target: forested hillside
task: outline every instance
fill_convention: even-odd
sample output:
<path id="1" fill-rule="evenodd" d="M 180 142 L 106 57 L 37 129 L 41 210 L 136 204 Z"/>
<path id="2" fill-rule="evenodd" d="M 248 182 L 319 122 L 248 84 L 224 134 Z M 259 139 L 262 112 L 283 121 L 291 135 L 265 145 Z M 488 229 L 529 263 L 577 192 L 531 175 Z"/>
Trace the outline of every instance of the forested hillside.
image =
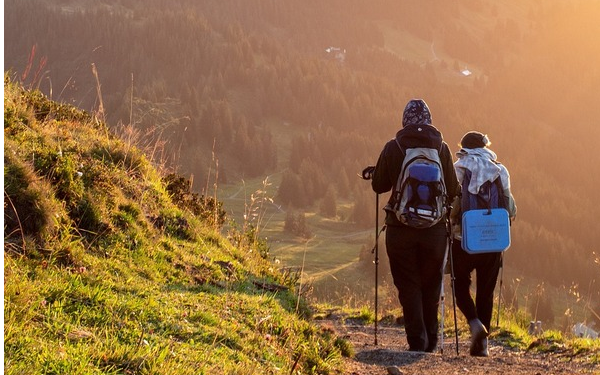
<path id="1" fill-rule="evenodd" d="M 372 193 L 367 185 L 354 183 L 356 172 L 375 161 L 383 145 L 399 128 L 403 105 L 412 97 L 422 97 L 430 104 L 434 122 L 455 152 L 462 134 L 474 129 L 487 133 L 502 162 L 509 168 L 519 212 L 507 261 L 523 273 L 559 285 L 578 284 L 584 290 L 599 291 L 597 243 L 600 239 L 596 202 L 600 160 L 594 143 L 600 138 L 600 48 L 599 29 L 600 9 L 597 1 L 512 1 L 473 0 L 456 2 L 377 0 L 282 1 L 268 0 L 177 0 L 65 1 L 6 0 L 5 5 L 5 67 L 26 85 L 38 87 L 52 98 L 103 113 L 116 131 L 135 128 L 138 135 L 167 142 L 160 158 L 201 181 L 194 186 L 206 186 L 214 154 L 219 158 L 219 181 L 225 184 L 284 170 L 276 201 L 286 207 L 305 209 L 316 206 L 330 190 L 336 199 L 354 202 L 354 213 L 348 218 L 367 228 L 373 225 Z M 98 86 L 90 65 L 97 69 Z M 472 75 L 461 74 L 467 67 Z"/>

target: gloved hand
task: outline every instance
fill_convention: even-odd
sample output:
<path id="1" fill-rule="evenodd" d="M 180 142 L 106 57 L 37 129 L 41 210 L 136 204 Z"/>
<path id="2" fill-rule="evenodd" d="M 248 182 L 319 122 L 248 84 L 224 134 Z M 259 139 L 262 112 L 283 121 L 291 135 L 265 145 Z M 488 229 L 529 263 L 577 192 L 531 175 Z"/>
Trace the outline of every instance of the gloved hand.
<path id="1" fill-rule="evenodd" d="M 367 180 L 368 180 L 372 179 L 374 171 L 375 171 L 375 166 L 369 166 L 364 169 L 363 170 L 361 174 L 362 179 Z"/>

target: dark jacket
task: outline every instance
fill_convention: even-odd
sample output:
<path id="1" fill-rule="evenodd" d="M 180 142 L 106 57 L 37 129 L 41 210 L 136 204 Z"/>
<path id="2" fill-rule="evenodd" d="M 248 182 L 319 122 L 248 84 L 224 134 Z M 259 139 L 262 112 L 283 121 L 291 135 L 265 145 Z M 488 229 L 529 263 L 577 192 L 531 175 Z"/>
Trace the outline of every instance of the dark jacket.
<path id="1" fill-rule="evenodd" d="M 409 125 L 399 130 L 395 138 L 386 143 L 380 155 L 375 168 L 372 179 L 372 188 L 376 193 L 381 194 L 392 190 L 396 185 L 404 158 L 404 154 L 400 149 L 398 142 L 403 149 L 419 147 L 425 147 L 438 149 L 443 170 L 445 184 L 448 196 L 448 202 L 452 202 L 460 191 L 460 186 L 455 173 L 452 156 L 448 145 L 443 141 L 443 137 L 440 131 L 432 125 Z M 386 225 L 402 225 L 393 212 L 387 211 L 386 220 Z M 390 194 L 387 207 L 392 207 L 394 203 L 393 199 L 394 194 Z"/>

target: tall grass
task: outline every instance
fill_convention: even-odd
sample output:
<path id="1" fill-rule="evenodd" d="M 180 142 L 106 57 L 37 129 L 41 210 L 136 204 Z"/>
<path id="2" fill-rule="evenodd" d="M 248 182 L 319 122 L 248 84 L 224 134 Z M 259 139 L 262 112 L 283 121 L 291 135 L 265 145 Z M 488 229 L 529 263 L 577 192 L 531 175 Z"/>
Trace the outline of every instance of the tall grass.
<path id="1" fill-rule="evenodd" d="M 210 220 L 191 212 L 190 184 L 184 178 L 181 190 L 169 193 L 164 178 L 139 148 L 107 133 L 107 127 L 82 111 L 50 101 L 38 92 L 25 90 L 5 76 L 5 173 L 5 199 L 14 203 L 5 207 L 5 218 L 11 216 L 14 220 L 5 223 L 4 271 L 5 278 L 4 311 L 4 366 L 6 374 L 205 374 L 334 373 L 340 366 L 340 345 L 331 334 L 318 328 L 305 318 L 311 313 L 306 307 L 297 313 L 296 279 L 289 274 L 283 274 L 262 256 L 261 242 L 244 239 L 243 247 L 224 236 Z M 257 195 L 248 208 L 253 225 L 263 222 L 254 213 L 260 214 L 260 199 Z"/>

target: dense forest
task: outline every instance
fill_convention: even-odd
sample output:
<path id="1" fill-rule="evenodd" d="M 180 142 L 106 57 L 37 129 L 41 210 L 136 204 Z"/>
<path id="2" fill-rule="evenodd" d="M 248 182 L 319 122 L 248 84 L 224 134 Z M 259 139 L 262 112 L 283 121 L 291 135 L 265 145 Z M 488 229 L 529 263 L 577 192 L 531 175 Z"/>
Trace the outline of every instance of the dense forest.
<path id="1" fill-rule="evenodd" d="M 399 129 L 403 105 L 414 96 L 427 100 L 434 120 L 454 152 L 463 133 L 473 129 L 487 133 L 500 159 L 510 170 L 518 210 L 509 262 L 522 272 L 558 285 L 578 284 L 585 290 L 600 291 L 597 245 L 600 239 L 600 226 L 597 220 L 600 155 L 594 147 L 600 136 L 600 74 L 599 3 L 595 1 L 512 1 L 472 0 L 457 2 L 401 0 L 293 0 L 131 0 L 109 1 L 73 0 L 6 0 L 5 5 L 5 69 L 26 85 L 41 90 L 52 99 L 74 104 L 105 117 L 117 133 L 128 134 L 151 147 L 160 144 L 160 161 L 200 180 L 209 176 L 214 155 L 219 155 L 218 174 L 222 183 L 284 171 L 276 199 L 282 205 L 302 209 L 320 204 L 324 198 L 354 201 L 352 220 L 367 227 L 373 224 L 372 191 L 354 182 L 356 173 L 375 161 L 384 143 Z M 281 143 L 283 131 L 289 141 Z M 472 74 L 461 74 L 466 67 Z"/>

